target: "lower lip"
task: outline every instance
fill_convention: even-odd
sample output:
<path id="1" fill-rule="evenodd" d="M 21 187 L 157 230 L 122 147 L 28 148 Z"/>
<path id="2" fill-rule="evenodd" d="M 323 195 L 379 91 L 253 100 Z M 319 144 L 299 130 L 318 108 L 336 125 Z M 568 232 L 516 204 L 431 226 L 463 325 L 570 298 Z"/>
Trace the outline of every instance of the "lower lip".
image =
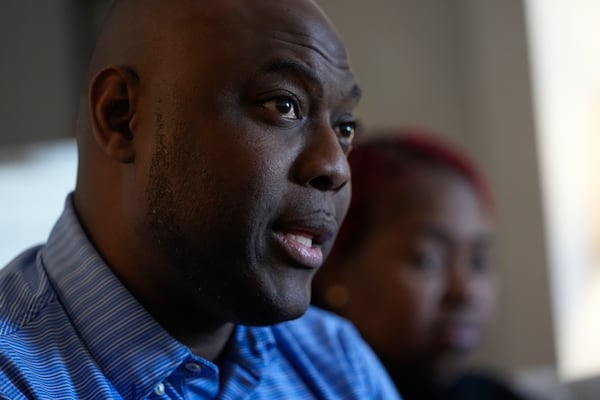
<path id="1" fill-rule="evenodd" d="M 276 232 L 275 236 L 287 254 L 297 263 L 304 267 L 311 269 L 317 269 L 323 264 L 323 255 L 320 247 L 309 247 L 289 237 L 282 233 Z"/>
<path id="2" fill-rule="evenodd" d="M 449 328 L 446 332 L 446 341 L 453 347 L 459 349 L 466 350 L 470 350 L 476 347 L 479 343 L 481 339 L 481 332 L 475 326 L 469 325 L 457 325 Z"/>

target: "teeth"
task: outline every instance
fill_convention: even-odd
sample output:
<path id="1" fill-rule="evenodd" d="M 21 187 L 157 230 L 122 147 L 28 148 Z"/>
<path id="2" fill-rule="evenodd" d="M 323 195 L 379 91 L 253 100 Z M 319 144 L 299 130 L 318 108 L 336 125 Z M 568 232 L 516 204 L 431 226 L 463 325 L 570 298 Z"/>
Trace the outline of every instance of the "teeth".
<path id="1" fill-rule="evenodd" d="M 289 234 L 290 238 L 300 243 L 305 246 L 310 247 L 312 247 L 312 239 L 308 237 L 304 236 Z"/>

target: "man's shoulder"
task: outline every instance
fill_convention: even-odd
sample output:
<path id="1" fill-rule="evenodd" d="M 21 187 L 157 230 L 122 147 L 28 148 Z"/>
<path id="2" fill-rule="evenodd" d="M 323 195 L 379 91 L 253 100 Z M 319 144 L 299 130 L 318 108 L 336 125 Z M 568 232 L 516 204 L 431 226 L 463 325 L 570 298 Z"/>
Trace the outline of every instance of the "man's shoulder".
<path id="1" fill-rule="evenodd" d="M 41 247 L 39 246 L 25 251 L 0 270 L 0 338 L 21 328 L 31 320 L 37 317 L 43 307 L 55 297 L 50 283 L 45 274 L 38 258 Z"/>
<path id="2" fill-rule="evenodd" d="M 114 398 L 112 387 L 103 375 L 62 304 L 59 300 L 59 296 L 46 272 L 43 255 L 45 247 L 35 247 L 24 252 L 0 270 L 0 399 L 5 398 L 17 399 L 26 398 L 92 398 L 86 394 L 94 392 L 95 398 Z M 98 391 L 106 391 L 110 395 L 99 394 Z"/>
<path id="3" fill-rule="evenodd" d="M 315 387 L 331 389 L 329 397 L 336 396 L 340 398 L 357 399 L 395 399 L 399 398 L 394 387 L 379 361 L 351 323 L 345 319 L 330 312 L 311 306 L 303 316 L 297 319 L 272 326 L 277 348 L 281 355 L 299 370 L 304 379 L 311 379 L 317 383 Z M 328 398 L 328 394 L 321 397 Z"/>

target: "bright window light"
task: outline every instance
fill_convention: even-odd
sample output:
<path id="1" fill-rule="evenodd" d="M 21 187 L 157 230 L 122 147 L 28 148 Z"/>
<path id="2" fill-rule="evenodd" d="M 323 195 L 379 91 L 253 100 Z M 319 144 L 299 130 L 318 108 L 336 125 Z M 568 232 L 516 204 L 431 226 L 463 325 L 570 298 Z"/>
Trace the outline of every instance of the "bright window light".
<path id="1" fill-rule="evenodd" d="M 35 144 L 17 148 L 0 148 L 0 215 L 0 269 L 18 254 L 31 246 L 45 242 L 54 224 L 60 215 L 67 194 L 74 189 L 76 170 L 76 149 L 74 140 L 64 140 L 55 142 Z"/>
<path id="2" fill-rule="evenodd" d="M 536 115 L 539 138 L 540 169 L 542 173 L 550 266 L 552 276 L 559 371 L 565 379 L 570 380 L 596 375 L 600 372 L 600 347 L 597 342 L 600 337 L 600 39 L 600 2 L 596 0 L 527 0 L 527 8 Z"/>

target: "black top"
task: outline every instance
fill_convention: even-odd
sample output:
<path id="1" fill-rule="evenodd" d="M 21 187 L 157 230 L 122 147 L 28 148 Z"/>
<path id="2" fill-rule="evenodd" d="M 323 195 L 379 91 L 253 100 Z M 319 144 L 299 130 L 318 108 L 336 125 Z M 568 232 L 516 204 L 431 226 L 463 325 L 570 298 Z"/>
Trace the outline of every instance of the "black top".
<path id="1" fill-rule="evenodd" d="M 404 400 L 529 400 L 511 388 L 504 382 L 490 374 L 478 373 L 468 373 L 455 381 L 446 387 L 434 387 L 431 383 L 419 382 L 407 382 L 406 379 L 402 382 L 396 382 L 397 387 L 403 399 Z"/>

